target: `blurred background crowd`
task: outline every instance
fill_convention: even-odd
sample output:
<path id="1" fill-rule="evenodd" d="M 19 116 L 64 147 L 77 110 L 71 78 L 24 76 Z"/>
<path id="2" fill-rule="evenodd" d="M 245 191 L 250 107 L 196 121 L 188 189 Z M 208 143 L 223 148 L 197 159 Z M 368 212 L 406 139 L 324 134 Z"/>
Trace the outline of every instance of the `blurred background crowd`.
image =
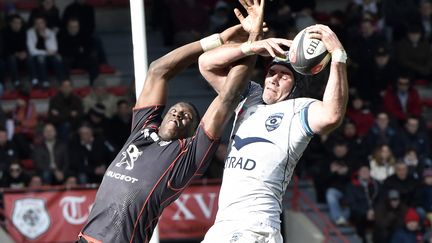
<path id="1" fill-rule="evenodd" d="M 331 219 L 339 226 L 353 225 L 365 243 L 368 232 L 375 242 L 421 242 L 429 239 L 432 219 L 432 158 L 430 141 L 432 124 L 428 111 L 431 105 L 432 57 L 432 0 L 350 0 L 337 9 L 328 12 L 317 10 L 315 0 L 267 0 L 265 20 L 271 30 L 265 35 L 291 39 L 302 29 L 316 23 L 326 24 L 335 31 L 349 55 L 348 69 L 350 98 L 345 121 L 338 130 L 327 136 L 314 136 L 297 167 L 296 172 L 301 179 L 313 181 L 318 202 L 329 205 Z M 96 30 L 94 1 L 75 0 L 61 12 L 53 0 L 42 0 L 25 19 L 15 11 L 13 0 L 4 6 L 0 43 L 0 75 L 1 93 L 18 92 L 14 109 L 0 111 L 0 185 L 5 188 L 38 187 L 44 185 L 64 185 L 71 186 L 100 182 L 105 170 L 129 135 L 134 95 L 117 95 L 109 91 L 99 75 L 101 70 L 109 68 L 102 40 Z M 162 34 L 163 45 L 171 49 L 222 30 L 238 22 L 231 10 L 239 6 L 237 1 L 221 0 L 150 0 L 146 1 L 148 29 Z M 227 146 L 223 143 L 204 177 L 221 178 Z M 34 90 L 50 90 L 48 110 L 38 113 L 29 95 Z M 305 79 L 304 91 L 312 97 L 321 98 L 325 77 L 324 71 L 316 80 Z M 89 92 L 77 93 L 71 76 L 78 68 L 88 74 Z M 262 82 L 267 60 L 260 58 L 253 76 L 255 81 Z"/>

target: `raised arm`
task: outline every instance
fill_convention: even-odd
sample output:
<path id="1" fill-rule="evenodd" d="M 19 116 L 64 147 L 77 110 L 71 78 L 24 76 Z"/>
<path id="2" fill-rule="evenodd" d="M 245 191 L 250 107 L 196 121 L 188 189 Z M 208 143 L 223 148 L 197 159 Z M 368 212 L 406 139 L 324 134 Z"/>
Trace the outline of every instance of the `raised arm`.
<path id="1" fill-rule="evenodd" d="M 316 25 L 308 27 L 307 31 L 313 39 L 314 38 L 321 39 L 332 56 L 329 79 L 326 86 L 322 101 L 315 102 L 310 105 L 308 116 L 308 122 L 313 132 L 320 134 L 325 134 L 330 132 L 340 125 L 345 115 L 348 98 L 348 87 L 346 65 L 346 59 L 347 57 L 342 45 L 333 31 L 329 27 L 322 25 Z"/>
<path id="2" fill-rule="evenodd" d="M 240 45 L 242 42 L 237 42 L 237 44 L 229 45 L 225 45 L 216 51 L 207 52 L 200 56 L 199 63 L 200 72 L 203 76 L 218 94 L 221 92 L 231 67 L 237 61 L 247 56 L 248 54 L 240 51 Z M 243 30 L 249 33 L 255 32 L 266 32 L 268 29 L 263 21 L 259 31 L 255 30 L 258 13 L 254 7 L 258 0 L 240 0 L 240 2 L 249 15 L 245 18 L 238 9 L 234 9 L 234 12 L 240 23 Z M 253 52 L 259 48 L 252 45 L 249 51 Z M 274 55 L 271 48 L 267 48 L 269 54 Z M 272 47 L 278 48 L 277 44 Z M 260 53 L 254 52 L 258 54 Z"/>
<path id="3" fill-rule="evenodd" d="M 280 38 L 270 38 L 268 39 L 247 43 L 243 43 L 227 44 L 203 54 L 199 59 L 199 65 L 200 71 L 203 76 L 218 94 L 220 94 L 232 65 L 239 60 L 251 54 L 258 54 L 264 56 L 270 56 L 274 57 L 277 55 L 282 57 L 284 52 L 280 45 L 289 46 L 292 41 Z"/>
<path id="4" fill-rule="evenodd" d="M 139 108 L 140 107 L 165 104 L 167 99 L 168 81 L 180 72 L 198 60 L 199 55 L 203 53 L 202 43 L 199 41 L 195 41 L 195 42 L 187 44 L 174 50 L 151 63 L 147 74 L 144 86 L 140 94 L 135 107 Z M 242 28 L 240 24 L 227 29 L 221 33 L 214 36 L 218 38 L 211 43 L 220 42 L 219 45 L 228 42 L 245 39 L 247 38 L 247 33 Z"/>
<path id="5" fill-rule="evenodd" d="M 213 59 L 221 58 L 223 54 L 230 55 L 226 50 L 230 50 L 233 52 L 232 56 L 237 56 L 237 61 L 231 61 L 231 66 L 226 77 L 226 80 L 220 83 L 218 95 L 209 107 L 202 119 L 205 131 L 211 136 L 215 138 L 219 137 L 224 128 L 229 118 L 233 113 L 247 84 L 256 61 L 256 55 L 252 55 L 258 53 L 265 55 L 270 55 L 267 53 L 276 53 L 281 55 L 285 52 L 276 44 L 270 45 L 268 40 L 259 41 L 261 38 L 262 23 L 264 6 L 264 0 L 259 3 L 258 0 L 250 0 L 246 1 L 240 1 L 247 10 L 249 15 L 253 17 L 253 22 L 248 41 L 246 44 L 239 45 L 239 44 L 228 45 L 217 48 L 210 52 L 209 59 L 211 54 L 214 54 Z M 258 49 L 252 50 L 251 45 L 258 42 L 262 45 L 253 45 Z M 206 51 L 204 55 L 208 56 Z"/>

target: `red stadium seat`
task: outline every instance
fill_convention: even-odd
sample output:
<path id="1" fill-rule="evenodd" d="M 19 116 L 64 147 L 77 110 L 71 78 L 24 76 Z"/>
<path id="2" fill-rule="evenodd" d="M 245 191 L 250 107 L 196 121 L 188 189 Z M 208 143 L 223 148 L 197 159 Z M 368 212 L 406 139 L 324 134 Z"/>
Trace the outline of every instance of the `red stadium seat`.
<path id="1" fill-rule="evenodd" d="M 24 169 L 27 170 L 34 170 L 35 168 L 34 161 L 31 159 L 24 159 L 26 160 L 21 160 L 21 164 Z"/>
<path id="2" fill-rule="evenodd" d="M 5 91 L 3 94 L 2 99 L 7 100 L 14 100 L 18 98 L 18 92 L 16 91 Z"/>
<path id="3" fill-rule="evenodd" d="M 91 88 L 89 87 L 78 87 L 80 88 L 75 88 L 73 92 L 77 95 L 81 97 L 85 97 L 86 96 L 91 92 Z"/>
<path id="4" fill-rule="evenodd" d="M 35 8 L 38 7 L 38 1 L 30 0 L 19 0 L 21 1 L 16 1 L 16 7 L 17 9 L 26 10 L 30 11 Z"/>
<path id="5" fill-rule="evenodd" d="M 112 87 L 108 87 L 107 86 L 106 91 L 116 96 L 124 96 L 127 92 L 127 87 L 121 86 L 110 86 Z"/>
<path id="6" fill-rule="evenodd" d="M 35 99 L 48 99 L 50 98 L 52 94 L 52 90 L 50 89 L 33 89 L 31 90 L 30 91 L 30 98 Z"/>
<path id="7" fill-rule="evenodd" d="M 87 73 L 85 70 L 76 68 L 77 69 L 71 69 L 70 72 L 71 75 L 82 75 Z"/>
<path id="8" fill-rule="evenodd" d="M 99 69 L 100 73 L 105 74 L 113 74 L 117 71 L 114 68 L 107 64 L 101 64 L 99 67 Z"/>

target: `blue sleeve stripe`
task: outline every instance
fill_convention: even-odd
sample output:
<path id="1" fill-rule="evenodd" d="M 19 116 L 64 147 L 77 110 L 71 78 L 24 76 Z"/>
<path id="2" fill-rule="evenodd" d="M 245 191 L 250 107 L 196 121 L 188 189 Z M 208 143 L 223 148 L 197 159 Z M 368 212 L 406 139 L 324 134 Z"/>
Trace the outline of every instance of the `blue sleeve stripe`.
<path id="1" fill-rule="evenodd" d="M 300 111 L 300 117 L 302 125 L 306 132 L 307 136 L 311 137 L 315 134 L 314 133 L 310 127 L 308 123 L 308 110 L 311 103 L 313 103 L 313 101 L 309 103 Z"/>

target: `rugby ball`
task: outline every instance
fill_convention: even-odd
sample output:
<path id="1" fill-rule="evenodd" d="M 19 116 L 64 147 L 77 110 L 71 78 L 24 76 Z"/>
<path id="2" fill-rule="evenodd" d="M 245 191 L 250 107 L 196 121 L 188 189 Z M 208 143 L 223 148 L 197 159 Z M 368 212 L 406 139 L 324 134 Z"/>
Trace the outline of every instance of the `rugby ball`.
<path id="1" fill-rule="evenodd" d="M 328 63 L 331 57 L 324 44 L 321 40 L 317 39 L 313 39 L 309 38 L 307 34 L 304 29 L 296 35 L 290 47 L 289 52 L 289 60 L 294 70 L 301 74 L 306 75 L 314 75 L 318 73 L 323 70 Z"/>

